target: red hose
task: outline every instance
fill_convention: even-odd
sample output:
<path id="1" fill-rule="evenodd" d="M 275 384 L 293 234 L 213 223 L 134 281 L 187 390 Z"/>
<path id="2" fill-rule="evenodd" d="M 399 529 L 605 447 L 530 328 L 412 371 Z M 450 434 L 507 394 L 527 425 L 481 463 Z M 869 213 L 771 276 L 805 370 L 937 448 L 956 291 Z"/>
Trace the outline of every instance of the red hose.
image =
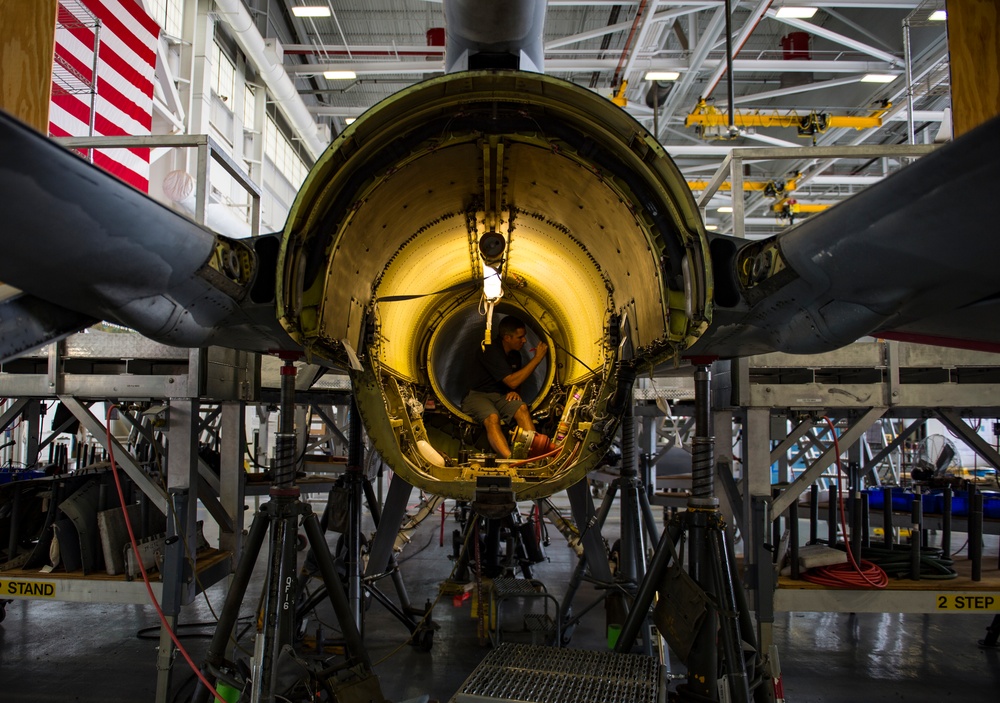
<path id="1" fill-rule="evenodd" d="M 852 558 L 851 562 L 812 568 L 802 574 L 803 580 L 828 587 L 837 588 L 885 588 L 888 583 L 888 577 L 885 571 L 870 561 L 862 560 L 860 566 L 854 563 Z"/>
<path id="2" fill-rule="evenodd" d="M 111 404 L 108 408 L 106 417 L 108 449 L 112 472 L 123 513 L 132 548 L 149 597 L 161 621 L 162 627 L 165 628 L 171 639 L 192 670 L 202 683 L 214 696 L 221 703 L 228 703 L 207 680 L 193 661 L 168 623 L 164 613 L 152 590 L 149 578 L 138 550 L 137 543 L 129 516 L 114 456 L 114 448 L 111 432 L 111 412 L 118 406 Z"/>
<path id="3" fill-rule="evenodd" d="M 869 588 L 884 589 L 888 583 L 888 576 L 882 568 L 869 561 L 861 560 L 860 565 L 853 554 L 846 527 L 846 512 L 844 502 L 844 492 L 841 488 L 841 478 L 843 471 L 840 457 L 839 440 L 834 426 L 829 417 L 823 416 L 832 433 L 836 455 L 837 479 L 841 524 L 848 559 L 848 563 L 839 564 L 813 568 L 802 574 L 802 578 L 807 581 L 830 587 L 851 588 Z"/>

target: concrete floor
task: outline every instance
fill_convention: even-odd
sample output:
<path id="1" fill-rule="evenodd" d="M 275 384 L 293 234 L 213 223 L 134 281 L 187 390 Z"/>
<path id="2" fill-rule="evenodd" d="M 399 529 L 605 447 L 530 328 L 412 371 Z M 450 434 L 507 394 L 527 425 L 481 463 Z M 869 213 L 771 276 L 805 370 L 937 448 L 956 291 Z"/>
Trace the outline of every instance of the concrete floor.
<path id="1" fill-rule="evenodd" d="M 988 702 L 1000 700 L 1000 650 L 984 651 L 977 646 L 992 618 L 986 615 L 818 614 L 778 614 L 773 635 L 780 652 L 787 700 L 797 703 L 829 703 L 890 700 Z M 17 601 L 7 607 L 5 620 L 0 625 L 0 703 L 154 701 L 157 640 L 137 638 L 138 631 L 158 624 L 152 607 Z M 368 608 L 365 640 L 388 700 L 401 701 L 426 694 L 433 700 L 448 701 L 490 649 L 479 643 L 468 600 L 459 608 L 443 598 L 433 613 L 440 626 L 430 653 L 403 645 L 407 631 L 376 602 Z M 429 519 L 419 528 L 404 555 L 403 574 L 413 603 L 436 598 L 439 583 L 450 574 L 450 533 L 456 523 L 447 521 L 445 547 L 439 547 L 440 519 Z M 552 544 L 547 551 L 550 561 L 536 566 L 534 574 L 561 598 L 576 558 L 553 529 Z M 573 635 L 572 647 L 595 649 L 604 648 L 604 610 L 599 607 L 590 612 Z M 186 701 L 184 688 L 190 674 L 179 656 L 174 665 L 171 695 Z M 206 639 L 188 637 L 194 633 L 210 633 L 212 629 L 183 627 L 184 641 L 197 662 L 207 646 Z M 211 621 L 211 614 L 203 599 L 183 610 L 181 620 L 184 624 Z M 586 583 L 575 601 L 578 610 L 596 596 L 593 588 Z M 243 605 L 245 614 L 254 613 L 259 589 L 255 586 Z M 208 589 L 209 598 L 217 609 L 224 596 L 221 585 Z M 323 616 L 327 635 L 337 627 Z"/>

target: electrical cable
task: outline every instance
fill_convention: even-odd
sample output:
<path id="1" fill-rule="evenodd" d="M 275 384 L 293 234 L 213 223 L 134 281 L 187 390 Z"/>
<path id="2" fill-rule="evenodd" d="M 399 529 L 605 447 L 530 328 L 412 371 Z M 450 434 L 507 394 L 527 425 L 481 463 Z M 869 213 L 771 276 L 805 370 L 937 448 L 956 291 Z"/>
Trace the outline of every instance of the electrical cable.
<path id="1" fill-rule="evenodd" d="M 597 375 L 596 371 L 562 345 L 560 344 L 553 338 L 553 345 L 581 364 L 592 374 Z M 507 295 L 523 308 L 528 315 L 533 317 L 532 313 L 524 303 L 515 295 L 509 290 L 505 290 L 505 295 Z"/>
<path id="2" fill-rule="evenodd" d="M 139 568 L 149 597 L 164 627 L 178 651 L 180 652 L 191 669 L 206 688 L 221 703 L 228 703 L 209 682 L 195 664 L 187 651 L 183 646 L 175 632 L 171 629 L 166 617 L 152 589 L 150 581 L 137 546 L 137 542 L 128 512 L 123 490 L 115 462 L 111 431 L 111 411 L 117 408 L 117 404 L 109 404 L 106 419 L 106 425 L 107 439 L 112 472 L 131 544 Z"/>
<path id="3" fill-rule="evenodd" d="M 519 466 L 544 459 L 554 455 L 562 451 L 563 446 L 560 446 L 547 452 L 537 456 L 509 463 L 508 466 Z"/>
<path id="4" fill-rule="evenodd" d="M 870 546 L 863 549 L 862 556 L 881 567 L 889 576 L 904 577 L 910 575 L 911 565 L 911 550 L 916 545 L 911 545 L 910 549 L 890 548 Z M 920 559 L 920 580 L 946 580 L 955 578 L 959 575 L 952 566 L 954 561 L 942 555 L 941 549 L 929 548 L 922 548 Z"/>
<path id="5" fill-rule="evenodd" d="M 829 587 L 850 588 L 866 588 L 884 589 L 888 584 L 888 576 L 884 570 L 870 561 L 864 559 L 856 560 L 852 550 L 846 527 L 846 512 L 844 502 L 844 492 L 841 488 L 841 479 L 843 472 L 840 456 L 839 441 L 835 428 L 828 416 L 823 417 L 829 427 L 833 438 L 836 461 L 841 525 L 848 561 L 845 563 L 812 568 L 801 575 L 804 580 Z"/>

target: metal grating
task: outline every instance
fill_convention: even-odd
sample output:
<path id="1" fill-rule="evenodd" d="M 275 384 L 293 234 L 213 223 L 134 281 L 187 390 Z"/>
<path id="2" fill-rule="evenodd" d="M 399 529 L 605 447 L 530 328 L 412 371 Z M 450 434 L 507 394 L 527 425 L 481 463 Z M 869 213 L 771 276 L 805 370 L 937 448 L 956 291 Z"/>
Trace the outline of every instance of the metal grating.
<path id="1" fill-rule="evenodd" d="M 599 701 L 603 703 L 656 703 L 661 699 L 661 667 L 655 658 L 644 655 L 556 648 L 532 645 L 505 643 L 490 652 L 452 699 L 452 703 L 494 703 L 500 701 L 550 703 L 580 703 L 584 701 Z"/>
<path id="2" fill-rule="evenodd" d="M 94 88 L 93 79 L 86 77 L 57 52 L 53 58 L 53 93 L 58 94 L 72 94 L 77 95 L 93 93 Z M 60 8 L 57 27 L 61 29 L 69 30 L 81 28 L 96 29 L 100 23 L 97 17 L 78 0 L 61 0 L 59 4 Z M 98 48 L 96 39 L 92 48 L 96 56 Z"/>

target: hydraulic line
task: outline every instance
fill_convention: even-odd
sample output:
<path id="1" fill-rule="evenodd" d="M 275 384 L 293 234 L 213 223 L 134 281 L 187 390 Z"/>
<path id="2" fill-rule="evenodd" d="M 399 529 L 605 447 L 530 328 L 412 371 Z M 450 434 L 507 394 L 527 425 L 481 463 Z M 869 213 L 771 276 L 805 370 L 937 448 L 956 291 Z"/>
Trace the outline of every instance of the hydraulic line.
<path id="1" fill-rule="evenodd" d="M 898 548 L 868 547 L 861 551 L 862 557 L 881 567 L 889 576 L 898 577 L 908 576 L 910 572 L 911 552 L 916 546 L 911 544 L 910 548 Z M 930 548 L 920 548 L 920 580 L 946 580 L 956 578 L 958 573 L 953 567 L 953 560 L 944 555 L 940 549 Z"/>

